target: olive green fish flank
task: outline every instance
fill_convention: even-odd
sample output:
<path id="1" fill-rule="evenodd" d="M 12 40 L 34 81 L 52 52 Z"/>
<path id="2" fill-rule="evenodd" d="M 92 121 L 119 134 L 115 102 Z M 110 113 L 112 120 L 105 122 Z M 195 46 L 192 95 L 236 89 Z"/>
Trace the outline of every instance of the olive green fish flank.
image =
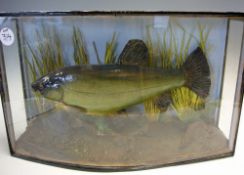
<path id="1" fill-rule="evenodd" d="M 108 114 L 106 113 L 116 112 L 131 106 L 142 103 L 146 100 L 166 93 L 173 89 L 184 86 L 189 88 L 195 92 L 200 96 L 204 98 L 208 96 L 211 82 L 209 77 L 210 73 L 206 57 L 198 58 L 196 56 L 202 56 L 201 51 L 198 47 L 192 54 L 190 54 L 182 69 L 172 70 L 163 70 L 159 68 L 143 67 L 135 65 L 87 65 L 73 66 L 62 68 L 43 77 L 42 77 L 32 84 L 33 89 L 40 92 L 45 97 L 52 100 L 61 102 L 67 105 L 79 107 L 90 113 Z M 162 105 L 167 105 L 167 103 L 158 103 Z"/>

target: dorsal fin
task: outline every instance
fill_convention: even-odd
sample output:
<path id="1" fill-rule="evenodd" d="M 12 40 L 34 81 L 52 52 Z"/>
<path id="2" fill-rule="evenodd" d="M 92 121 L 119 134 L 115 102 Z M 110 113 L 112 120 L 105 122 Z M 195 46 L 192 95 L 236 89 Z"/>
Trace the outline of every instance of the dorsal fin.
<path id="1" fill-rule="evenodd" d="M 137 39 L 133 39 L 128 41 L 119 57 L 118 62 L 119 60 L 119 64 L 128 65 L 134 65 L 146 67 L 147 65 L 148 67 L 149 57 L 148 49 L 146 45 L 143 40 Z"/>

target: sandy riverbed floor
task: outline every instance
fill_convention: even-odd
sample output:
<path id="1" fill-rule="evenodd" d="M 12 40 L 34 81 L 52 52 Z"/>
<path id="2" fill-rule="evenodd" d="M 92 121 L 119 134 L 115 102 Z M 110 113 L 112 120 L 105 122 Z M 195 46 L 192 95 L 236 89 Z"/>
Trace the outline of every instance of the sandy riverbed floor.
<path id="1" fill-rule="evenodd" d="M 228 152 L 227 140 L 219 129 L 218 129 L 211 124 L 200 119 L 198 120 L 186 123 L 181 121 L 174 117 L 166 119 L 162 121 L 154 122 L 149 122 L 145 116 L 133 113 L 128 115 L 120 114 L 115 117 L 101 118 L 82 115 L 77 109 L 68 107 L 64 109 L 60 108 L 54 109 L 38 116 L 30 122 L 26 130 L 16 143 L 16 150 L 17 154 L 45 160 L 72 164 L 73 165 L 83 165 L 104 167 L 119 166 L 144 166 L 159 165 L 216 155 Z"/>

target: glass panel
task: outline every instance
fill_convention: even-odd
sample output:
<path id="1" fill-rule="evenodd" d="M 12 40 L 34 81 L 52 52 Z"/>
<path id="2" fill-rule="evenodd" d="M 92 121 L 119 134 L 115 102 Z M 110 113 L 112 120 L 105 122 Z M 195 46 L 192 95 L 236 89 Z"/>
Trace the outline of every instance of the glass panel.
<path id="1" fill-rule="evenodd" d="M 14 42 L 8 46 L 2 41 L 2 49 L 1 70 L 3 90 L 2 96 L 8 130 L 12 148 L 15 155 L 34 160 L 41 160 L 73 166 L 107 168 L 138 168 L 156 166 L 192 160 L 204 160 L 209 158 L 226 156 L 233 153 L 239 116 L 243 62 L 240 58 L 242 47 L 243 22 L 225 17 L 204 17 L 152 15 L 104 15 L 66 16 L 29 16 L 6 18 L 0 18 L 0 26 L 1 32 L 4 28 L 12 31 L 14 36 Z"/>

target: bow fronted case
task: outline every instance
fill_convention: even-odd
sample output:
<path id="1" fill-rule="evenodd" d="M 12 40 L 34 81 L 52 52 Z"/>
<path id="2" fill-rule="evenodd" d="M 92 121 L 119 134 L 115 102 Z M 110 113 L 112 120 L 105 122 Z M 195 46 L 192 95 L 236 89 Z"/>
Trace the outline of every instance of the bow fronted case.
<path id="1" fill-rule="evenodd" d="M 0 87 L 2 103 L 11 154 L 17 157 L 49 164 L 71 168 L 86 169 L 108 171 L 141 169 L 201 161 L 229 156 L 234 153 L 243 94 L 243 39 L 244 15 L 239 13 L 155 12 L 29 12 L 25 13 L 0 13 Z"/>

